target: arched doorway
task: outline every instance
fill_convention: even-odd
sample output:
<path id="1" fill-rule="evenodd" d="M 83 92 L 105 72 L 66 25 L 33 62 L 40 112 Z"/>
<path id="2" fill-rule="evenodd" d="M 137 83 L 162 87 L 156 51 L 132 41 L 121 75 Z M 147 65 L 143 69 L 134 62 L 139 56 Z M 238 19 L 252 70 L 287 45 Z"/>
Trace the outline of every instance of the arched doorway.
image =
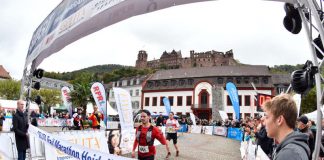
<path id="1" fill-rule="evenodd" d="M 199 98 L 199 108 L 209 108 L 209 102 L 208 104 L 209 100 L 209 96 L 210 96 L 206 89 L 205 89 L 201 90 L 201 91 L 198 96 Z"/>

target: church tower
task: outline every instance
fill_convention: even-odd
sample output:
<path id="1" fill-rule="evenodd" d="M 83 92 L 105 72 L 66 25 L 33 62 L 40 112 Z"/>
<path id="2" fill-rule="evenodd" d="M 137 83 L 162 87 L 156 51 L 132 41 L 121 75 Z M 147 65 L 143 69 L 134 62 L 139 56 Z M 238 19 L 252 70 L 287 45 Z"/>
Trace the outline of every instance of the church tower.
<path id="1" fill-rule="evenodd" d="M 142 50 L 140 50 L 138 54 L 138 57 L 137 58 L 135 67 L 138 68 L 146 68 L 147 66 L 147 55 L 146 51 Z"/>

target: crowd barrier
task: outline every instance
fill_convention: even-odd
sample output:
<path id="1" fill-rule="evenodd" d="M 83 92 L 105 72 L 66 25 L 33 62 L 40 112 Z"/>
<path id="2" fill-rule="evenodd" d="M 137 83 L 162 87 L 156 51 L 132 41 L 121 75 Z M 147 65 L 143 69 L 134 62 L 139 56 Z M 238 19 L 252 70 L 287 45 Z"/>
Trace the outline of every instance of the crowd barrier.
<path id="1" fill-rule="evenodd" d="M 269 158 L 264 152 L 261 147 L 256 145 L 251 142 L 253 141 L 242 141 L 241 144 L 240 148 L 241 156 L 242 160 L 269 160 Z"/>

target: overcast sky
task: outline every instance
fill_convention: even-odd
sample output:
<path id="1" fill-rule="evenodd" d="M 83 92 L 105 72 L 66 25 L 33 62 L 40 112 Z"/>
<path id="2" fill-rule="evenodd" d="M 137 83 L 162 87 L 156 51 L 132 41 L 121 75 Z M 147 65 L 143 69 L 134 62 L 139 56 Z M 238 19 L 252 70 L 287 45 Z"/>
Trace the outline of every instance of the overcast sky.
<path id="1" fill-rule="evenodd" d="M 235 59 L 247 64 L 266 65 L 301 64 L 310 58 L 310 51 L 304 28 L 297 36 L 287 32 L 282 24 L 285 13 L 283 7 L 283 3 L 258 0 L 218 0 L 220 1 L 203 2 L 173 7 L 148 14 L 133 17 L 98 31 L 71 44 L 44 60 L 39 67 L 47 71 L 64 72 L 76 70 L 95 65 L 110 64 L 117 64 L 135 66 L 138 50 L 147 50 L 149 60 L 159 59 L 163 51 L 181 50 L 182 57 L 189 57 L 189 51 L 203 52 L 213 50 L 224 52 L 233 49 Z M 49 13 L 59 4 L 61 0 L 2 0 L 0 7 L 0 65 L 3 65 L 13 78 L 17 79 L 21 78 L 28 48 L 33 32 Z"/>

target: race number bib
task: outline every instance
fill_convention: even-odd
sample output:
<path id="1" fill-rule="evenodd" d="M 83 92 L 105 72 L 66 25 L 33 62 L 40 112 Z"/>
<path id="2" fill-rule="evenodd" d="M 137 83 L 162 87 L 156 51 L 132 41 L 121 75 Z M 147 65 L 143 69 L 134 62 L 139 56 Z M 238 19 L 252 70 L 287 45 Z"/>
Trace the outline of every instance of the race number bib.
<path id="1" fill-rule="evenodd" d="M 166 132 L 171 133 L 175 132 L 174 127 L 170 126 L 171 127 L 167 127 L 166 131 L 167 130 Z"/>
<path id="2" fill-rule="evenodd" d="M 139 146 L 139 152 L 144 153 L 148 153 L 149 151 L 149 150 L 148 146 Z"/>

